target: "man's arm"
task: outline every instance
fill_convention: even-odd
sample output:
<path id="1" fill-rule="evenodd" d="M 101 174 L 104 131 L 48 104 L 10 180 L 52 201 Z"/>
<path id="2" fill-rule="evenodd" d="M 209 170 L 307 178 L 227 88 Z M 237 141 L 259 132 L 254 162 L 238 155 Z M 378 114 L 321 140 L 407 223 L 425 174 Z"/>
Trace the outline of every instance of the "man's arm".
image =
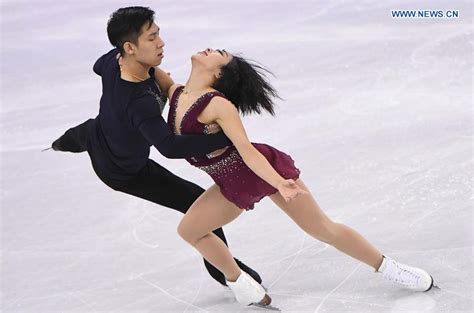
<path id="1" fill-rule="evenodd" d="M 146 119 L 138 127 L 143 136 L 164 156 L 168 158 L 187 158 L 195 156 L 201 156 L 211 152 L 225 147 L 232 144 L 222 131 L 216 134 L 208 135 L 174 135 L 166 122 L 161 115 Z"/>

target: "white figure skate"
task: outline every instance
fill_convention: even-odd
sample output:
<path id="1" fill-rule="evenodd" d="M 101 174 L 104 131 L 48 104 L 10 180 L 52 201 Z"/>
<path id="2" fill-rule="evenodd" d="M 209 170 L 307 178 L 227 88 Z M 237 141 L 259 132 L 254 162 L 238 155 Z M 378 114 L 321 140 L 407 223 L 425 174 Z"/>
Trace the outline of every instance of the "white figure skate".
<path id="1" fill-rule="evenodd" d="M 227 281 L 227 284 L 234 294 L 238 302 L 245 305 L 250 305 L 267 306 L 271 303 L 271 299 L 266 293 L 263 287 L 257 282 L 249 275 L 241 270 L 241 274 L 235 282 L 231 282 Z"/>
<path id="2" fill-rule="evenodd" d="M 434 281 L 432 277 L 429 273 L 422 269 L 414 267 L 399 263 L 392 259 L 384 256 L 382 264 L 377 272 L 382 273 L 383 277 L 400 287 L 416 291 L 427 291 L 431 289 L 434 285 Z"/>

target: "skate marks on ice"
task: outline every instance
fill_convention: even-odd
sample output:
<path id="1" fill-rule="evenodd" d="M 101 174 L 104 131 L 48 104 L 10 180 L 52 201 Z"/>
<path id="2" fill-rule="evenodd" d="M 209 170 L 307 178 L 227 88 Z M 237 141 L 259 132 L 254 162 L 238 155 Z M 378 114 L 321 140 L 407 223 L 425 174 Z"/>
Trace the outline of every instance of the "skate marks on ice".
<path id="1" fill-rule="evenodd" d="M 287 255 L 286 256 L 268 263 L 267 264 L 271 264 L 280 263 L 288 258 L 292 258 L 289 265 L 272 281 L 268 287 L 270 290 L 279 280 L 285 276 L 294 265 L 296 261 L 302 253 L 312 248 L 316 245 L 322 245 L 324 247 L 311 254 L 314 256 L 321 253 L 327 250 L 331 246 L 327 244 L 319 241 L 313 238 L 309 234 L 303 233 L 301 242 L 299 247 L 297 251 Z M 314 242 L 305 247 L 305 243 L 307 238 L 308 238 Z M 333 220 L 339 220 L 342 216 L 342 214 L 335 216 Z M 290 218 L 287 222 L 293 223 Z"/>
<path id="2" fill-rule="evenodd" d="M 128 216 L 126 220 L 131 220 L 129 223 L 134 240 L 139 244 L 149 249 L 159 249 L 163 252 L 163 242 L 157 239 L 155 240 L 147 238 L 144 234 L 147 230 L 149 228 L 155 229 L 163 227 L 170 227 L 169 222 L 165 222 L 167 219 L 165 214 L 160 215 L 161 211 L 154 209 L 154 206 L 142 201 L 133 199 L 131 203 L 134 208 L 131 212 L 132 216 L 136 215 L 135 210 L 140 209 L 143 213 L 136 218 Z M 130 280 L 138 280 L 152 287 L 169 298 L 186 305 L 183 312 L 184 313 L 191 309 L 199 309 L 200 311 L 209 312 L 205 309 L 194 304 L 201 293 L 203 286 L 204 274 L 206 270 L 199 266 L 200 277 L 199 275 L 199 285 L 192 297 L 191 301 L 187 301 L 171 293 L 150 279 L 144 277 L 148 275 L 159 272 L 160 271 L 150 271 L 137 274 L 131 273 L 129 277 Z M 196 264 L 200 264 L 202 258 L 198 255 L 193 253 L 190 261 Z M 171 255 L 176 253 L 176 251 L 168 247 L 168 253 Z"/>
<path id="3" fill-rule="evenodd" d="M 160 247 L 160 246 L 159 242 L 155 243 L 146 242 L 144 238 L 143 240 L 138 233 L 138 228 L 139 230 L 140 225 L 146 217 L 156 220 L 154 221 L 163 222 L 158 219 L 153 217 L 145 207 L 144 211 L 145 211 L 141 217 L 137 221 L 133 223 L 133 228 L 132 232 L 134 240 L 139 244 L 151 249 L 155 249 Z"/>
<path id="4" fill-rule="evenodd" d="M 449 61 L 464 66 L 469 66 L 469 64 L 463 53 L 468 54 L 471 49 L 470 45 L 474 43 L 472 35 L 472 29 L 467 28 L 461 31 L 457 29 L 452 33 L 444 37 L 432 40 L 414 49 L 410 56 L 410 62 L 413 67 L 424 66 L 436 61 L 436 53 L 440 53 L 443 51 L 441 57 L 446 57 L 445 53 L 446 53 L 445 49 L 449 49 Z"/>
<path id="5" fill-rule="evenodd" d="M 185 312 L 191 307 L 197 309 L 201 312 L 211 312 L 209 311 L 193 304 L 193 303 L 185 301 L 178 297 L 174 295 L 173 295 L 155 283 L 149 281 L 141 276 L 138 279 L 158 290 L 165 295 L 170 298 L 179 302 L 187 305 L 184 311 Z M 199 287 L 198 293 L 197 294 L 199 293 L 200 289 Z M 197 295 L 193 298 L 196 299 Z"/>
<path id="6" fill-rule="evenodd" d="M 320 268 L 323 272 L 316 271 L 310 274 L 315 279 L 301 280 L 301 268 L 293 274 L 300 277 L 295 283 L 279 288 L 274 293 L 270 290 L 269 294 L 274 298 L 274 304 L 284 311 L 311 312 L 369 312 L 447 312 L 444 308 L 449 308 L 449 312 L 463 312 L 472 306 L 473 300 L 465 290 L 460 290 L 459 286 L 467 284 L 472 285 L 469 275 L 464 278 L 465 283 L 458 281 L 457 276 L 461 269 L 457 266 L 452 266 L 443 261 L 446 257 L 444 255 L 453 253 L 461 258 L 470 251 L 466 248 L 429 249 L 425 250 L 399 250 L 387 249 L 387 254 L 413 263 L 417 260 L 425 260 L 424 266 L 429 269 L 433 276 L 435 285 L 441 286 L 442 289 L 432 289 L 427 292 L 413 292 L 394 286 L 362 264 L 348 263 L 346 256 L 324 258 L 324 263 L 328 262 L 337 265 L 329 267 L 339 268 L 342 264 L 344 272 L 337 271 L 326 275 L 321 274 L 328 268 L 324 266 Z M 470 260 L 464 260 L 464 264 L 468 265 Z M 313 311 L 308 308 L 315 304 Z M 312 280 L 316 284 L 308 285 Z"/>
<path id="7" fill-rule="evenodd" d="M 141 208 L 143 212 L 139 217 L 129 222 L 134 240 L 139 244 L 147 248 L 152 249 L 160 248 L 160 252 L 164 247 L 159 240 L 151 240 L 140 234 L 140 231 L 146 231 L 147 227 L 144 223 L 156 223 L 156 225 L 151 225 L 151 227 L 156 229 L 157 225 L 164 227 L 170 227 L 169 222 L 165 222 L 167 213 L 160 217 L 154 215 L 160 215 L 160 211 L 153 210 L 154 206 L 151 206 L 149 203 L 137 200 L 132 201 L 137 204 L 135 209 Z M 153 281 L 143 276 L 147 275 L 159 272 L 160 271 L 152 271 L 141 273 L 137 275 L 132 273 L 129 277 L 130 280 L 138 280 L 152 287 L 169 298 L 178 302 L 186 305 L 182 313 L 186 313 L 189 309 L 193 311 L 197 309 L 204 312 L 210 312 L 207 310 L 194 304 L 201 293 L 203 286 L 204 275 L 206 271 L 202 266 L 198 268 L 200 273 L 198 281 L 199 285 L 190 301 L 187 301 L 171 293 Z M 190 262 L 197 264 L 201 264 L 201 257 L 197 254 L 193 252 Z M 177 252 L 168 248 L 170 256 L 171 255 Z M 135 215 L 133 211 L 131 215 Z"/>
<path id="8" fill-rule="evenodd" d="M 456 92 L 466 81 L 470 80 L 470 73 L 467 69 L 471 67 L 469 60 L 473 42 L 471 28 L 461 27 L 455 27 L 446 28 L 445 34 L 441 33 L 434 36 L 427 36 L 431 32 L 437 32 L 436 26 L 419 31 L 426 33 L 426 40 L 421 41 L 413 37 L 406 40 L 411 40 L 411 44 L 405 44 L 400 53 L 406 56 L 409 62 L 395 58 L 390 63 L 382 64 L 375 68 L 367 70 L 364 75 L 365 81 L 359 84 L 360 88 L 355 89 L 337 103 L 338 110 L 350 116 L 361 117 L 381 114 L 385 110 L 398 107 L 405 110 L 416 97 L 425 96 L 423 100 L 435 103 L 439 106 L 445 105 L 450 99 L 447 95 L 456 96 Z M 440 93 L 436 95 L 426 93 L 426 84 L 434 84 L 434 88 L 438 87 L 446 89 L 446 93 Z M 441 96 L 442 102 L 438 101 Z"/>
<path id="9" fill-rule="evenodd" d="M 362 264 L 359 263 L 354 269 L 353 271 L 349 273 L 343 281 L 342 281 L 325 296 L 322 300 L 318 306 L 315 310 L 315 313 L 318 313 L 319 311 L 323 306 L 326 300 L 340 287 L 347 281 L 349 280 L 351 276 L 353 276 L 355 272 L 359 269 Z"/>

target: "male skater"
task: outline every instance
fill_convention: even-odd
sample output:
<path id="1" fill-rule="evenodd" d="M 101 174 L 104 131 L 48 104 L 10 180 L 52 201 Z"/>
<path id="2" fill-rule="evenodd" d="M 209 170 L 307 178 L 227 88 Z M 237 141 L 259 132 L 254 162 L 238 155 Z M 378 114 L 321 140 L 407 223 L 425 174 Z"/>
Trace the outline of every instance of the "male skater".
<path id="1" fill-rule="evenodd" d="M 161 115 L 169 88 L 174 83 L 168 75 L 155 66 L 162 64 L 164 43 L 159 35 L 159 28 L 154 22 L 154 11 L 144 7 L 126 7 L 114 12 L 108 22 L 107 31 L 110 42 L 116 48 L 99 58 L 94 65 L 93 69 L 95 73 L 102 77 L 102 94 L 98 116 L 66 131 L 52 146 L 55 151 L 81 152 L 87 150 L 94 169 L 99 178 L 111 188 L 185 213 L 194 201 L 203 193 L 204 189 L 175 175 L 148 158 L 151 145 L 155 146 L 161 154 L 169 158 L 185 158 L 197 155 L 203 155 L 231 144 L 222 132 L 216 135 L 178 136 L 174 135 Z M 211 276 L 221 284 L 226 285 L 224 275 L 205 260 L 205 265 Z M 258 273 L 236 259 L 240 268 L 261 283 Z M 213 232 L 227 244 L 223 231 L 220 227 Z M 155 81 L 155 77 L 160 77 L 160 86 Z"/>

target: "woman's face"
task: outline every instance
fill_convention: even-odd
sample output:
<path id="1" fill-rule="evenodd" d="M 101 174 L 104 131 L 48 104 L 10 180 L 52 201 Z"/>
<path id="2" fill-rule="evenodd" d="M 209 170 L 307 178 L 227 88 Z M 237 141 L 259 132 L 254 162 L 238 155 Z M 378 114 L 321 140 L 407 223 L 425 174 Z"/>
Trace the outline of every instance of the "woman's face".
<path id="1" fill-rule="evenodd" d="M 193 55 L 191 59 L 193 63 L 199 64 L 204 67 L 208 70 L 215 72 L 219 72 L 221 67 L 229 63 L 232 59 L 232 55 L 223 50 L 218 49 L 214 50 L 214 49 L 209 48 L 205 50 L 197 53 Z"/>

